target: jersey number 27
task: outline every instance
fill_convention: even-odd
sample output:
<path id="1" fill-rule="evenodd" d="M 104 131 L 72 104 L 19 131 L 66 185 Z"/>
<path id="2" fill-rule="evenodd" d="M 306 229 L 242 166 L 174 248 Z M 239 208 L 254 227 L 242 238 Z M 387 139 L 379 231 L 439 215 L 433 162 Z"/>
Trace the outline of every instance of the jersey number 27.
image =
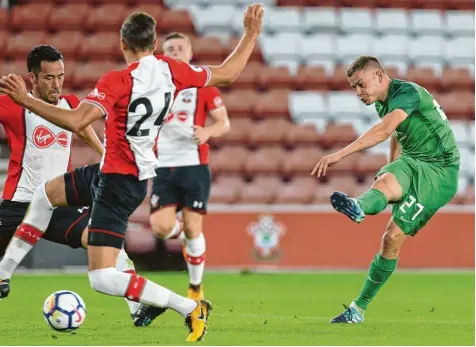
<path id="1" fill-rule="evenodd" d="M 135 122 L 132 128 L 128 131 L 126 135 L 138 137 L 149 136 L 150 129 L 141 129 L 142 124 L 150 117 L 154 114 L 153 109 L 152 103 L 149 99 L 145 97 L 141 97 L 133 101 L 128 108 L 128 112 L 134 113 L 139 105 L 143 105 L 146 109 L 146 113 L 139 119 Z M 161 112 L 157 117 L 154 123 L 153 122 L 154 126 L 158 126 L 162 125 L 163 121 L 169 110 L 171 102 L 171 92 L 165 93 L 165 99 L 164 106 Z"/>

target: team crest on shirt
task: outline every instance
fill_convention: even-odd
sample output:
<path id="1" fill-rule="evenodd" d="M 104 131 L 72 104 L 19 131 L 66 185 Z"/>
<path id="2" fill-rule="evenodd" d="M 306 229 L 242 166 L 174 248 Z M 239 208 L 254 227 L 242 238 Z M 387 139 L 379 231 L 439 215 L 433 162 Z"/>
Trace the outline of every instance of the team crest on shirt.
<path id="1" fill-rule="evenodd" d="M 186 90 L 182 92 L 182 102 L 187 103 L 193 102 L 192 101 L 193 96 L 194 94 L 190 91 Z"/>
<path id="2" fill-rule="evenodd" d="M 286 228 L 282 223 L 276 222 L 272 215 L 265 215 L 260 217 L 258 221 L 250 225 L 247 231 L 254 239 L 254 248 L 253 253 L 254 257 L 263 260 L 272 260 L 281 256 L 282 252 L 280 248 L 280 240 L 286 232 Z"/>
<path id="3" fill-rule="evenodd" d="M 150 203 L 152 208 L 156 208 L 158 206 L 159 200 L 160 199 L 158 195 L 154 194 L 153 193 L 150 199 Z"/>
<path id="4" fill-rule="evenodd" d="M 33 132 L 33 142 L 36 147 L 42 149 L 47 148 L 54 144 L 56 141 L 60 146 L 64 147 L 68 147 L 68 135 L 64 130 L 55 135 L 50 129 L 43 125 L 40 125 L 35 128 Z"/>

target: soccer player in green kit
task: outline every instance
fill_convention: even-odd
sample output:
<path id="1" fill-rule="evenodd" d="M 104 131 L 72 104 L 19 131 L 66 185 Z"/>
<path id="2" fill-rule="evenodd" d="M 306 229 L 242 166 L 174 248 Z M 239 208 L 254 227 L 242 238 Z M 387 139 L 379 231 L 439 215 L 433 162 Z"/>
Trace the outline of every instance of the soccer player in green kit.
<path id="1" fill-rule="evenodd" d="M 437 210 L 447 204 L 456 193 L 457 189 L 460 158 L 454 135 L 444 112 L 438 103 L 426 89 L 412 82 L 389 78 L 377 58 L 365 55 L 356 59 L 346 71 L 350 85 L 364 104 L 369 105 L 374 103 L 381 122 L 373 127 L 351 144 L 339 151 L 320 159 L 312 173 L 319 177 L 326 174 L 327 168 L 347 156 L 374 146 L 391 137 L 389 164 L 383 167 L 378 173 L 371 189 L 357 198 L 352 198 L 341 192 L 335 192 L 330 196 L 334 209 L 358 223 L 363 222 L 366 215 L 374 215 L 383 211 L 389 203 L 393 205 L 392 217 L 383 236 L 380 250 L 372 262 L 363 288 L 359 296 L 339 315 L 333 318 L 329 323 L 362 323 L 368 305 L 396 268 L 400 249 L 407 235 L 414 236 L 430 220 Z"/>

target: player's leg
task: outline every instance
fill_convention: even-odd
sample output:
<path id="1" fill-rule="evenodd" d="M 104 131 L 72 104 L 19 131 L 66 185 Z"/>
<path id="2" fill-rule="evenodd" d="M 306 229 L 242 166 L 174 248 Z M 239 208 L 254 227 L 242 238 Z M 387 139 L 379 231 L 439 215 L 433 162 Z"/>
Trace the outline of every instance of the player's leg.
<path id="1" fill-rule="evenodd" d="M 377 177 L 372 186 L 368 191 L 356 198 L 352 198 L 341 192 L 334 192 L 331 196 L 331 202 L 333 206 L 337 211 L 342 213 L 347 216 L 352 220 L 358 223 L 362 222 L 366 215 L 374 215 L 383 211 L 389 202 L 395 202 L 400 200 L 404 192 L 408 190 L 411 182 L 412 170 L 409 164 L 405 161 L 401 159 L 397 160 L 387 165 L 378 172 L 376 176 Z"/>
<path id="2" fill-rule="evenodd" d="M 176 216 L 178 202 L 179 204 L 176 188 L 174 184 L 174 179 L 177 168 L 159 168 L 155 171 L 157 176 L 153 178 L 153 183 L 150 202 L 151 212 L 149 220 L 154 235 L 164 240 L 178 238 L 182 232 L 182 225 Z"/>
<path id="3" fill-rule="evenodd" d="M 189 284 L 188 297 L 194 299 L 203 299 L 204 296 L 202 283 L 205 264 L 206 246 L 205 237 L 203 231 L 203 217 L 206 213 L 211 184 L 211 178 L 210 171 L 207 165 L 201 165 L 181 168 L 180 180 L 181 190 L 184 194 L 183 201 L 183 219 L 185 238 L 185 248 L 184 252 L 189 274 Z"/>
<path id="4" fill-rule="evenodd" d="M 91 287 L 97 291 L 105 294 L 122 297 L 145 304 L 161 308 L 169 308 L 183 315 L 190 330 L 187 341 L 198 341 L 205 332 L 207 318 L 211 307 L 208 302 L 191 300 L 180 296 L 161 286 L 138 275 L 121 272 L 115 268 L 117 257 L 122 247 L 129 217 L 140 204 L 146 195 L 147 185 L 146 181 L 138 181 L 134 176 L 116 175 L 101 175 L 91 214 L 88 241 L 89 277 Z"/>
<path id="5" fill-rule="evenodd" d="M 392 218 L 388 224 L 382 239 L 380 251 L 375 257 L 370 266 L 365 283 L 358 298 L 349 305 L 343 313 L 333 318 L 329 323 L 361 323 L 364 319 L 364 313 L 368 305 L 394 272 L 397 264 L 399 253 L 405 239 L 405 234 L 395 222 Z"/>

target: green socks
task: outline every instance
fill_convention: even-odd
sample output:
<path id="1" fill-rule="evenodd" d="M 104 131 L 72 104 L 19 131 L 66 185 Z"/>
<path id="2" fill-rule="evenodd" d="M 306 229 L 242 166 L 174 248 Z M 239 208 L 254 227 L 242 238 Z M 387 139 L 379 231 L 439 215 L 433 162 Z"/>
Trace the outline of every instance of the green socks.
<path id="1" fill-rule="evenodd" d="M 363 310 L 367 309 L 368 305 L 375 296 L 380 289 L 385 283 L 393 272 L 395 271 L 398 259 L 387 259 L 382 256 L 378 253 L 371 264 L 369 270 L 368 275 L 363 288 L 359 296 L 355 301 L 358 307 L 362 308 Z"/>
<path id="2" fill-rule="evenodd" d="M 372 188 L 368 191 L 357 198 L 357 200 L 361 208 L 366 215 L 374 215 L 379 213 L 383 211 L 386 207 L 388 202 L 386 196 L 380 191 Z"/>

